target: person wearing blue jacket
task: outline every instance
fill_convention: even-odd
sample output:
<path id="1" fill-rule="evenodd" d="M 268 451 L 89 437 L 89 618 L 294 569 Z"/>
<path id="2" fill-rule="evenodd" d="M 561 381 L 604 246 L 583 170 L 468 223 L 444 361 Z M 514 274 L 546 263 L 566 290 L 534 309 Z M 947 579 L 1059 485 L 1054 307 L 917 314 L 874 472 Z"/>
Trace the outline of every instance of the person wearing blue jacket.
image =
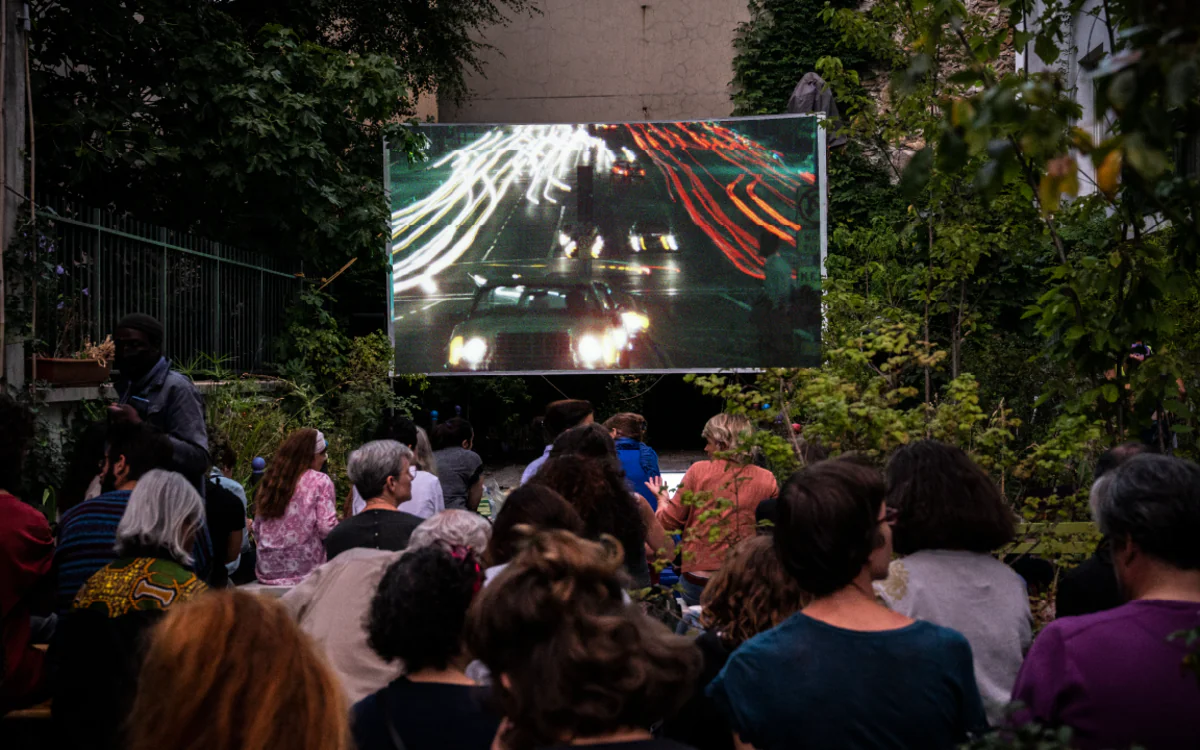
<path id="1" fill-rule="evenodd" d="M 647 499 L 653 509 L 657 509 L 657 496 L 645 485 L 648 479 L 661 476 L 657 453 L 643 442 L 647 426 L 645 419 L 639 414 L 629 413 L 620 413 L 606 420 L 604 426 L 610 430 L 615 442 L 618 455 L 631 489 Z"/>

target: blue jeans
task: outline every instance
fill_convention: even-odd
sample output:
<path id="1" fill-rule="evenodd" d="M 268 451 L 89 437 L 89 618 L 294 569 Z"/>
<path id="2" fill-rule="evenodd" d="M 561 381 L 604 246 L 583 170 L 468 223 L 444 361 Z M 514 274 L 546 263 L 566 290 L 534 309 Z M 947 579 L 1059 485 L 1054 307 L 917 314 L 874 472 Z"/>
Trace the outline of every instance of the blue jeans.
<path id="1" fill-rule="evenodd" d="M 686 606 L 698 606 L 700 603 L 700 597 L 705 587 L 692 582 L 685 577 L 681 577 L 679 581 L 682 591 L 682 597 Z"/>

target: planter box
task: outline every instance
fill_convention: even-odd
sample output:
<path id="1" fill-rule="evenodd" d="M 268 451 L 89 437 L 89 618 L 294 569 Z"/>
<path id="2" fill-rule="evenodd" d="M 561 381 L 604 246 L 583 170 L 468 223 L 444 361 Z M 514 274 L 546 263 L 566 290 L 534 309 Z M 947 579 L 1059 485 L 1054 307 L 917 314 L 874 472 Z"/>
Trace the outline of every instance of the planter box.
<path id="1" fill-rule="evenodd" d="M 93 360 L 66 358 L 50 358 L 36 357 L 37 369 L 36 376 L 38 380 L 61 386 L 97 386 L 107 381 L 111 373 L 111 366 L 107 364 L 102 365 Z M 29 365 L 27 375 L 32 378 L 33 368 Z"/>

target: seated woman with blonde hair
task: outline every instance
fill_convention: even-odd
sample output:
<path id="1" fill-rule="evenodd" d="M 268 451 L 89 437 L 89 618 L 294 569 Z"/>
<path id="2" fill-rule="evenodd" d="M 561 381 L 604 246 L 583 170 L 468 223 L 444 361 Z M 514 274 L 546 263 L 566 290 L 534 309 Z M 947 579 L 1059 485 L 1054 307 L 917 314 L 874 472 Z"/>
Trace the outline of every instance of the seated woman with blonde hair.
<path id="1" fill-rule="evenodd" d="M 131 717 L 128 750 L 350 750 L 351 744 L 345 702 L 336 680 L 310 639 L 299 630 L 282 606 L 271 598 L 229 590 L 211 593 L 169 613 L 152 633 Z"/>
<path id="2" fill-rule="evenodd" d="M 143 475 L 132 492 L 115 534 L 117 558 L 92 575 L 78 592 L 71 608 L 61 620 L 51 655 L 57 671 L 51 712 L 60 747 L 123 748 L 121 733 L 136 688 L 145 632 L 166 613 L 208 589 L 190 568 L 194 563 L 191 551 L 204 522 L 204 502 L 190 481 L 178 473 L 153 469 Z"/>

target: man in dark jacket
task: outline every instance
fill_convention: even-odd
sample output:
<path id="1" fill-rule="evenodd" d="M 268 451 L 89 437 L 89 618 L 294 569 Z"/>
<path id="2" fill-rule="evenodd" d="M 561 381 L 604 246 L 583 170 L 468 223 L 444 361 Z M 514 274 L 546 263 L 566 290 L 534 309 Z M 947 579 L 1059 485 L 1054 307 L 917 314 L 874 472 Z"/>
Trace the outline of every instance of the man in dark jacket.
<path id="1" fill-rule="evenodd" d="M 184 475 L 204 495 L 203 476 L 209 464 L 207 435 L 202 401 L 199 392 L 187 376 L 171 369 L 169 360 L 162 356 L 163 326 L 151 316 L 135 312 L 118 321 L 114 335 L 116 347 L 115 366 L 119 373 L 115 383 L 118 394 L 118 403 L 110 407 L 110 419 L 116 423 L 149 423 L 169 437 L 173 448 L 172 470 Z"/>
<path id="2" fill-rule="evenodd" d="M 1125 603 L 1120 591 L 1113 563 L 1110 541 L 1103 537 L 1092 555 L 1077 567 L 1063 574 L 1059 582 L 1056 597 L 1056 617 L 1084 615 L 1115 608 Z M 1105 491 L 1106 475 L 1132 457 L 1151 450 L 1145 443 L 1125 443 L 1107 451 L 1098 458 L 1094 473 L 1094 482 L 1092 488 L 1092 508 L 1096 507 L 1096 494 Z"/>

